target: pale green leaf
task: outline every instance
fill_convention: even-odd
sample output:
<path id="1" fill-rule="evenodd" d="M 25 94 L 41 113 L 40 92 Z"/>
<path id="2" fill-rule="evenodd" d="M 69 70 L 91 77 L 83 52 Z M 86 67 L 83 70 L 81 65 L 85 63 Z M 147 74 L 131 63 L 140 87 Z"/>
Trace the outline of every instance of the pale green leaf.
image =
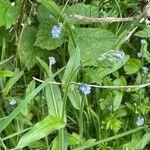
<path id="1" fill-rule="evenodd" d="M 75 80 L 77 73 L 78 70 L 80 65 L 80 49 L 78 46 L 73 53 L 72 53 L 70 58 L 67 64 L 64 74 L 62 81 L 62 84 L 65 85 L 66 85 L 71 81 Z"/>
<path id="2" fill-rule="evenodd" d="M 138 72 L 141 66 L 141 61 L 135 58 L 130 58 L 126 64 L 124 65 L 124 69 L 126 73 L 127 74 L 132 74 Z"/>
<path id="3" fill-rule="evenodd" d="M 7 70 L 2 70 L 4 71 L 0 71 L 0 77 L 11 77 L 15 75 L 16 74 L 11 71 Z"/>
<path id="4" fill-rule="evenodd" d="M 26 28 L 24 29 L 20 43 L 19 55 L 20 59 L 20 60 L 25 66 L 29 70 L 34 66 L 36 61 L 36 57 L 40 57 L 43 56 L 45 51 L 40 49 L 40 48 L 34 46 L 34 44 L 36 37 L 35 37 L 37 30 L 35 27 L 31 26 L 26 26 Z"/>
<path id="5" fill-rule="evenodd" d="M 16 72 L 14 76 L 8 80 L 3 91 L 3 94 L 6 95 L 8 94 L 10 90 L 19 79 L 20 79 L 24 72 L 22 71 L 18 72 Z"/>
<path id="6" fill-rule="evenodd" d="M 123 95 L 123 92 L 121 91 L 116 91 L 114 92 L 115 96 L 113 102 L 113 108 L 115 112 L 119 107 L 121 103 Z"/>
<path id="7" fill-rule="evenodd" d="M 76 40 L 77 45 L 81 46 L 80 47 L 81 55 L 81 60 L 82 62 L 89 61 L 85 64 L 84 62 L 84 65 L 91 65 L 95 64 L 97 59 L 101 56 L 99 55 L 113 48 L 116 39 L 114 35 L 111 31 L 103 29 L 95 28 L 76 28 L 75 31 L 74 35 Z M 74 46 L 71 37 L 69 39 L 69 43 L 68 47 L 70 54 L 74 50 Z"/>
<path id="8" fill-rule="evenodd" d="M 16 148 L 22 148 L 28 145 L 33 142 L 34 142 L 42 138 L 43 138 L 57 130 L 58 130 L 65 126 L 65 124 L 61 119 L 48 115 L 50 116 L 48 116 L 43 120 L 35 124 L 27 133 L 22 136 Z"/>

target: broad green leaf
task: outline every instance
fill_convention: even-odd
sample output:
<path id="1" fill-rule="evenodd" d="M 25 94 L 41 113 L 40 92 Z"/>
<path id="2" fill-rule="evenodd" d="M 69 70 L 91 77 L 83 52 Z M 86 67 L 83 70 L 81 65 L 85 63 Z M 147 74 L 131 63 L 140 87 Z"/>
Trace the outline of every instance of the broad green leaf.
<path id="1" fill-rule="evenodd" d="M 75 31 L 74 35 L 76 40 L 77 45 L 81 46 L 80 47 L 81 55 L 81 61 L 83 62 L 88 61 L 85 65 L 94 65 L 100 56 L 100 54 L 101 54 L 109 50 L 114 46 L 115 42 L 116 39 L 114 35 L 111 31 L 103 29 L 95 28 L 76 28 Z M 69 43 L 68 47 L 70 54 L 74 50 L 74 46 L 71 37 L 69 39 Z"/>
<path id="2" fill-rule="evenodd" d="M 26 97 L 25 98 L 25 99 L 21 101 L 19 105 L 13 110 L 13 112 L 8 115 L 6 119 L 1 122 L 0 123 L 0 132 L 4 130 L 15 117 L 21 112 L 24 107 L 26 107 L 35 96 L 48 84 L 49 84 L 49 83 L 55 76 L 61 72 L 64 68 L 61 69 L 56 72 L 56 73 L 51 76 L 46 80 L 39 86 L 30 94 Z"/>
<path id="3" fill-rule="evenodd" d="M 119 107 L 121 103 L 123 95 L 123 92 L 119 91 L 116 91 L 114 92 L 115 96 L 113 102 L 113 108 L 115 112 Z"/>
<path id="4" fill-rule="evenodd" d="M 80 64 L 80 49 L 81 48 L 77 47 L 74 52 L 72 52 L 71 56 L 67 64 L 64 74 L 62 81 L 63 86 L 68 84 L 70 81 L 74 81 L 77 75 L 77 72 L 79 68 Z"/>
<path id="5" fill-rule="evenodd" d="M 81 108 L 80 106 L 82 98 L 80 92 L 79 94 L 79 89 L 78 91 L 74 85 L 70 85 L 68 91 L 68 93 L 67 94 L 70 101 L 74 108 L 78 110 Z"/>
<path id="6" fill-rule="evenodd" d="M 63 108 L 62 96 L 58 85 L 48 84 L 45 88 L 45 94 L 47 102 L 48 109 L 49 115 L 55 116 L 56 117 L 61 118 L 62 114 L 62 106 Z M 55 82 L 55 80 L 51 80 L 54 82 Z"/>
<path id="7" fill-rule="evenodd" d="M 67 5 L 64 11 L 64 15 L 65 13 L 68 18 L 67 17 L 67 21 L 70 23 L 75 23 L 73 24 L 80 23 L 84 23 L 81 21 L 77 21 L 76 19 L 72 19 L 70 16 L 70 15 L 79 14 L 85 16 L 89 16 L 90 18 L 90 16 L 94 17 L 98 17 L 99 11 L 98 13 L 99 9 L 98 11 L 99 8 L 91 5 L 87 5 L 83 3 L 76 3 L 78 4 L 70 5 L 71 6 Z"/>
<path id="8" fill-rule="evenodd" d="M 62 113 L 62 109 L 63 105 L 61 92 L 58 85 L 52 84 L 48 84 L 45 88 L 45 94 L 47 102 L 47 104 L 49 115 L 51 115 L 59 118 L 60 117 L 61 119 Z M 43 68 L 46 75 L 46 76 L 50 76 L 51 73 L 52 75 L 52 69 L 51 71 L 49 67 L 42 59 L 38 58 L 37 59 L 41 66 Z M 53 82 L 55 82 L 54 78 L 52 81 Z"/>
<path id="9" fill-rule="evenodd" d="M 16 23 L 19 15 L 18 10 L 18 8 L 14 6 L 11 6 L 11 5 L 8 1 L 4 0 L 0 0 L 0 11 L 1 9 L 0 18 L 0 26 L 6 26 L 6 28 L 10 28 L 11 26 L 12 25 Z"/>
<path id="10" fill-rule="evenodd" d="M 64 42 L 64 30 L 62 27 L 62 31 L 59 38 L 53 38 L 52 35 L 51 31 L 52 31 L 53 26 L 59 26 L 59 24 L 55 21 L 51 21 L 53 20 L 46 22 L 40 24 L 38 30 L 36 37 L 36 40 L 34 45 L 39 47 L 43 49 L 51 50 L 56 49 L 56 48 L 61 46 Z"/>
<path id="11" fill-rule="evenodd" d="M 143 30 L 141 30 L 135 33 L 134 35 L 142 38 L 150 38 L 150 25 L 146 25 Z"/>
<path id="12" fill-rule="evenodd" d="M 34 66 L 36 61 L 36 57 L 40 57 L 44 55 L 44 50 L 42 50 L 39 48 L 34 46 L 34 44 L 36 37 L 37 29 L 35 27 L 31 26 L 26 26 L 26 28 L 24 29 L 20 43 L 19 55 L 20 59 L 20 60 L 25 66 L 29 70 Z"/>
<path id="13" fill-rule="evenodd" d="M 125 60 L 118 61 L 114 61 L 110 63 L 107 67 L 101 67 L 101 63 L 99 64 L 100 66 L 94 69 L 92 68 L 87 68 L 85 69 L 86 73 L 86 76 L 89 78 L 90 82 L 96 82 L 100 84 L 101 84 L 103 78 L 112 73 L 116 71 L 126 64 L 126 63 L 129 59 L 129 58 L 128 54 L 124 59 Z M 102 63 L 103 66 L 106 64 Z"/>
<path id="14" fill-rule="evenodd" d="M 142 138 L 139 143 L 138 142 L 137 148 L 144 149 L 147 144 L 149 144 L 150 140 L 150 133 L 146 133 Z"/>
<path id="15" fill-rule="evenodd" d="M 65 126 L 65 124 L 61 119 L 48 115 L 50 116 L 48 116 L 43 120 L 35 124 L 27 133 L 22 136 L 16 148 L 22 148 L 29 145 L 29 144 L 38 140 L 45 137 L 50 134 L 57 130 L 58 130 Z"/>
<path id="16" fill-rule="evenodd" d="M 3 91 L 3 94 L 6 96 L 9 92 L 10 90 L 19 79 L 20 79 L 24 72 L 22 71 L 18 72 L 16 72 L 14 76 L 8 80 Z"/>
<path id="17" fill-rule="evenodd" d="M 141 61 L 135 58 L 130 58 L 126 64 L 124 65 L 124 69 L 126 73 L 127 74 L 132 74 L 138 72 L 141 66 Z"/>
<path id="18" fill-rule="evenodd" d="M 0 77 L 11 77 L 15 75 L 16 74 L 11 71 L 7 70 L 2 70 L 4 71 L 0 71 Z"/>
<path id="19" fill-rule="evenodd" d="M 59 8 L 55 2 L 51 0 L 47 1 L 48 0 L 37 0 L 37 1 L 47 8 L 53 15 L 60 18 L 62 22 L 63 20 L 64 22 L 64 19 Z"/>

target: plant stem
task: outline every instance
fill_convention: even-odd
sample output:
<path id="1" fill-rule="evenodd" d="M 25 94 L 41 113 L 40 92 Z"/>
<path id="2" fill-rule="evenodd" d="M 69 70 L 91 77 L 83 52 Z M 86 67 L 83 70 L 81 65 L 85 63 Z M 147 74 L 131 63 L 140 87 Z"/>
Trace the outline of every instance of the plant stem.
<path id="1" fill-rule="evenodd" d="M 80 127 L 79 132 L 81 141 L 82 141 L 83 135 L 83 118 L 84 104 L 84 99 L 82 98 L 80 106 L 79 115 L 79 129 Z M 81 143 L 82 145 L 82 142 Z"/>

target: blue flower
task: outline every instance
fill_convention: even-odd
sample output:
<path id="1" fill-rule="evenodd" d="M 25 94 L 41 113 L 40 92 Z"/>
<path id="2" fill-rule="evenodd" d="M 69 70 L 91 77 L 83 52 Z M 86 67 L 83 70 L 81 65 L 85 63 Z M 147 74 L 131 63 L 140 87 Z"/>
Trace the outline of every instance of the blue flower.
<path id="1" fill-rule="evenodd" d="M 148 42 L 144 39 L 141 39 L 141 44 L 146 44 Z"/>
<path id="2" fill-rule="evenodd" d="M 81 85 L 79 88 L 82 92 L 83 93 L 86 94 L 84 95 L 90 94 L 91 90 L 91 87 L 89 85 L 85 84 Z"/>
<path id="3" fill-rule="evenodd" d="M 142 117 L 137 117 L 136 124 L 138 127 L 143 125 L 144 123 L 144 118 Z"/>
<path id="4" fill-rule="evenodd" d="M 16 104 L 16 100 L 15 99 L 11 99 L 13 100 L 10 100 L 9 104 L 13 106 Z"/>
<path id="5" fill-rule="evenodd" d="M 142 53 L 138 52 L 137 54 L 137 58 L 141 58 L 142 57 Z"/>
<path id="6" fill-rule="evenodd" d="M 55 26 L 57 25 L 53 26 L 52 30 L 51 31 L 52 37 L 55 38 L 59 38 L 61 34 L 62 30 L 62 27 L 60 26 Z"/>
<path id="7" fill-rule="evenodd" d="M 49 61 L 49 66 L 54 65 L 56 62 L 55 58 L 53 57 L 48 57 Z"/>
<path id="8" fill-rule="evenodd" d="M 142 70 L 143 70 L 143 74 L 147 74 L 149 69 L 147 67 L 143 67 Z"/>
<path id="9" fill-rule="evenodd" d="M 122 51 L 117 51 L 114 53 L 114 57 L 118 58 L 116 59 L 121 59 L 121 60 L 125 58 L 125 53 Z"/>

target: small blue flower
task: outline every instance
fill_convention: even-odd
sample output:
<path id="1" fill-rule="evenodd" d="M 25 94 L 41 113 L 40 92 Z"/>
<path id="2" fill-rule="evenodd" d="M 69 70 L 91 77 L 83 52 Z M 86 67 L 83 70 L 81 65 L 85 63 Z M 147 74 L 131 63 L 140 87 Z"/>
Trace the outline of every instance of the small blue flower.
<path id="1" fill-rule="evenodd" d="M 52 37 L 55 38 L 59 38 L 61 34 L 62 30 L 62 27 L 60 26 L 55 26 L 57 25 L 53 26 L 52 30 L 51 31 Z"/>
<path id="2" fill-rule="evenodd" d="M 137 58 L 141 58 L 142 57 L 142 53 L 138 52 L 137 54 Z"/>
<path id="3" fill-rule="evenodd" d="M 49 66 L 54 65 L 56 62 L 55 58 L 53 57 L 48 57 L 49 61 Z"/>
<path id="4" fill-rule="evenodd" d="M 149 69 L 147 67 L 143 67 L 142 70 L 143 70 L 143 74 L 147 74 Z"/>
<path id="5" fill-rule="evenodd" d="M 13 106 L 16 104 L 16 100 L 15 99 L 11 99 L 13 100 L 10 100 L 9 104 Z"/>
<path id="6" fill-rule="evenodd" d="M 144 123 L 144 118 L 142 117 L 137 117 L 136 124 L 138 127 L 143 125 Z"/>
<path id="7" fill-rule="evenodd" d="M 141 44 L 146 44 L 148 42 L 144 39 L 141 39 Z"/>
<path id="8" fill-rule="evenodd" d="M 85 95 L 90 94 L 91 90 L 91 87 L 89 85 L 85 84 L 81 85 L 79 88 Z"/>
<path id="9" fill-rule="evenodd" d="M 124 59 L 125 57 L 125 53 L 122 51 L 118 51 L 114 53 L 114 57 L 116 57 L 118 59 Z"/>

